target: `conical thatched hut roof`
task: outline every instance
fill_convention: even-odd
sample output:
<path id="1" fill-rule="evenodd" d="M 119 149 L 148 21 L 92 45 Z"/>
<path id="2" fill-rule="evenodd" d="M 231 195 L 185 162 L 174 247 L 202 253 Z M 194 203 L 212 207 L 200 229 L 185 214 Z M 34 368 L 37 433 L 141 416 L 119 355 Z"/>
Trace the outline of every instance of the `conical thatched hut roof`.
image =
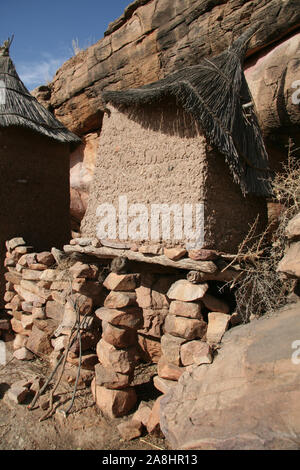
<path id="1" fill-rule="evenodd" d="M 247 31 L 224 52 L 210 60 L 204 59 L 199 65 L 187 67 L 157 82 L 135 89 L 124 91 L 103 91 L 103 101 L 112 104 L 121 111 L 128 113 L 137 120 L 139 114 L 147 105 L 159 107 L 162 102 L 170 97 L 175 98 L 178 105 L 193 116 L 205 133 L 208 139 L 225 157 L 235 180 L 240 186 L 243 193 L 253 193 L 265 196 L 270 195 L 270 184 L 265 180 L 269 177 L 268 164 L 268 158 L 255 112 L 254 103 L 243 72 L 243 61 L 250 39 L 257 30 L 258 26 Z"/>
<path id="2" fill-rule="evenodd" d="M 27 128 L 62 143 L 70 143 L 72 146 L 81 143 L 81 139 L 67 129 L 47 110 L 32 96 L 22 82 L 17 73 L 14 65 L 9 55 L 9 43 L 7 40 L 0 49 L 0 97 L 3 97 L 0 101 L 0 127 L 19 126 Z"/>

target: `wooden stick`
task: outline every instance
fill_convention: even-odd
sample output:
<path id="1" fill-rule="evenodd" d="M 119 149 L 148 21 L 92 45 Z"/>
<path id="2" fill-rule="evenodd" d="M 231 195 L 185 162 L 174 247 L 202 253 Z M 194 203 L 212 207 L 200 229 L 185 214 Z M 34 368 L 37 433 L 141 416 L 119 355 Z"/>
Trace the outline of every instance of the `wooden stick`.
<path id="1" fill-rule="evenodd" d="M 67 245 L 63 247 L 66 254 L 79 253 L 105 259 L 113 259 L 117 257 L 123 257 L 133 261 L 159 265 L 163 266 L 191 271 L 192 270 L 213 274 L 218 271 L 216 264 L 211 261 L 197 261 L 187 258 L 182 259 L 178 261 L 173 261 L 163 255 L 158 256 L 156 255 L 148 255 L 148 256 L 138 252 L 134 252 L 130 250 L 123 250 L 106 247 L 96 248 L 91 246 L 83 247 L 72 245 Z"/>

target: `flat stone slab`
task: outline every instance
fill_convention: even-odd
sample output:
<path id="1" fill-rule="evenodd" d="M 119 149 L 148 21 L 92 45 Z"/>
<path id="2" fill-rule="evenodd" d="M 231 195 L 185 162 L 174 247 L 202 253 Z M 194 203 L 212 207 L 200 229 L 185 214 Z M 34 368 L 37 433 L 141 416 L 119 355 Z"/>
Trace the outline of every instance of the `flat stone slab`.
<path id="1" fill-rule="evenodd" d="M 289 449 L 298 450 L 300 441 L 300 358 L 299 347 L 295 341 L 300 341 L 300 302 L 275 314 L 270 318 L 264 318 L 233 328 L 224 334 L 222 346 L 212 364 L 197 366 L 190 366 L 170 392 L 161 399 L 160 412 L 160 422 L 163 433 L 173 449 L 222 450 L 268 450 Z"/>

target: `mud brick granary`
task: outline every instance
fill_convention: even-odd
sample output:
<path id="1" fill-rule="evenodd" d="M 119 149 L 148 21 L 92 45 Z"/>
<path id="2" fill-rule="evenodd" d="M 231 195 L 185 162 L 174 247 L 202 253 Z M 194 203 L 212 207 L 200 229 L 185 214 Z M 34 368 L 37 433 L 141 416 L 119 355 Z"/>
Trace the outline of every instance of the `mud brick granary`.
<path id="1" fill-rule="evenodd" d="M 29 92 L 21 81 L 9 56 L 9 41 L 6 42 L 0 50 L 0 171 L 1 178 L 0 191 L 1 206 L 0 213 L 0 262 L 2 267 L 5 254 L 5 241 L 18 236 L 24 237 L 29 244 L 40 250 L 48 249 L 54 246 L 61 247 L 70 237 L 69 207 L 70 203 L 69 188 L 69 161 L 70 149 L 80 142 L 79 138 L 70 132 L 47 111 Z M 3 290 L 3 280 L 1 267 L 1 293 Z"/>
<path id="2" fill-rule="evenodd" d="M 268 176 L 268 159 L 255 114 L 254 104 L 243 71 L 242 62 L 249 40 L 255 28 L 249 30 L 220 55 L 210 60 L 203 60 L 199 65 L 187 67 L 157 82 L 136 89 L 124 91 L 103 91 L 103 99 L 107 105 L 107 112 L 103 122 L 98 160 L 87 212 L 82 224 L 82 232 L 88 236 L 95 236 L 97 229 L 97 209 L 100 204 L 108 203 L 118 208 L 119 195 L 126 195 L 128 204 L 142 204 L 147 206 L 149 214 L 153 204 L 178 205 L 182 207 L 186 204 L 203 204 L 202 221 L 203 230 L 200 247 L 234 252 L 247 234 L 249 227 L 259 214 L 261 230 L 266 222 L 266 197 L 268 193 L 268 185 L 265 180 Z M 171 245 L 189 242 L 185 234 L 178 240 L 171 229 L 171 235 L 167 242 Z"/>

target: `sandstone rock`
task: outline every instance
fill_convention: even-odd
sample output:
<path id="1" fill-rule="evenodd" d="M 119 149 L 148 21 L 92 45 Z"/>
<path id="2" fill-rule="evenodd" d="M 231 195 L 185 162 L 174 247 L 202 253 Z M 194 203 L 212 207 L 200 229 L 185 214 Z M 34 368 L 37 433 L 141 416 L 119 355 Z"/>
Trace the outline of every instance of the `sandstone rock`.
<path id="1" fill-rule="evenodd" d="M 298 214 L 290 220 L 286 228 L 286 234 L 289 239 L 292 239 L 300 236 L 300 213 Z"/>
<path id="2" fill-rule="evenodd" d="M 15 271 L 9 271 L 4 274 L 6 280 L 14 285 L 19 285 L 22 279 L 22 278 L 21 274 L 20 274 Z"/>
<path id="3" fill-rule="evenodd" d="M 27 254 L 25 254 L 21 256 L 18 261 L 18 264 L 23 267 L 23 268 L 27 266 Z"/>
<path id="4" fill-rule="evenodd" d="M 52 269 L 47 269 L 40 273 L 39 272 L 40 278 L 40 280 L 50 281 L 54 281 L 57 279 L 58 273 L 56 270 Z"/>
<path id="5" fill-rule="evenodd" d="M 14 352 L 13 357 L 19 360 L 24 361 L 28 361 L 33 359 L 34 357 L 34 356 L 26 347 L 22 347 Z"/>
<path id="6" fill-rule="evenodd" d="M 31 253 L 26 256 L 26 260 L 27 266 L 29 266 L 37 263 L 37 258 L 36 260 L 37 254 L 38 253 Z"/>
<path id="7" fill-rule="evenodd" d="M 52 300 L 56 302 L 64 307 L 64 306 L 66 302 L 67 297 L 69 296 L 69 292 L 65 291 L 61 292 L 56 291 L 52 291 Z"/>
<path id="8" fill-rule="evenodd" d="M 163 250 L 161 246 L 159 245 L 145 245 L 140 247 L 139 248 L 139 252 L 146 255 L 161 255 L 163 252 Z"/>
<path id="9" fill-rule="evenodd" d="M 31 303 L 37 302 L 43 304 L 41 305 L 45 304 L 47 298 L 48 301 L 51 297 L 50 294 L 45 297 L 42 297 L 34 293 L 27 290 L 20 286 L 17 286 L 16 284 L 15 289 L 16 291 L 22 299 L 23 299 L 27 302 L 33 302 Z M 22 281 L 25 282 L 30 282 L 28 281 Z"/>
<path id="10" fill-rule="evenodd" d="M 18 246 L 14 251 L 20 255 L 23 256 L 26 254 L 28 254 L 33 251 L 33 247 L 31 246 Z"/>
<path id="11" fill-rule="evenodd" d="M 92 281 L 84 279 L 78 278 L 79 279 L 75 279 L 72 283 L 72 288 L 74 291 L 84 295 L 93 299 L 98 297 L 101 293 L 102 289 L 102 285 L 100 282 L 96 281 Z"/>
<path id="12" fill-rule="evenodd" d="M 40 271 L 44 271 L 48 269 L 48 266 L 40 263 L 36 263 L 34 264 L 28 264 L 28 268 L 31 270 Z"/>
<path id="13" fill-rule="evenodd" d="M 169 334 L 166 334 L 162 336 L 161 341 L 161 347 L 162 353 L 167 361 L 172 364 L 179 366 L 181 365 L 180 355 L 180 351 L 181 345 L 185 343 L 187 340 L 183 338 L 177 337 L 175 337 Z"/>
<path id="14" fill-rule="evenodd" d="M 6 292 L 7 291 L 15 292 L 14 291 L 14 284 L 10 282 L 7 282 L 5 285 Z"/>
<path id="15" fill-rule="evenodd" d="M 44 332 L 51 337 L 54 333 L 57 327 L 57 323 L 55 320 L 51 319 L 34 319 L 33 324 L 39 329 Z"/>
<path id="16" fill-rule="evenodd" d="M 97 364 L 99 363 L 98 358 L 96 354 L 88 353 L 86 352 L 82 354 L 81 363 L 81 367 L 83 370 L 87 370 L 94 371 L 96 363 Z M 79 358 L 77 357 L 72 357 L 70 353 L 69 352 L 67 359 L 68 362 L 78 367 L 79 365 Z"/>
<path id="17" fill-rule="evenodd" d="M 152 303 L 151 288 L 143 285 L 142 285 L 136 289 L 137 302 L 140 308 L 146 308 L 144 309 L 150 308 L 152 307 Z"/>
<path id="18" fill-rule="evenodd" d="M 135 292 L 121 292 L 111 291 L 109 295 L 106 298 L 104 303 L 104 307 L 114 309 L 121 309 L 129 306 L 136 305 L 136 303 L 137 297 Z"/>
<path id="19" fill-rule="evenodd" d="M 139 333 L 141 333 L 146 336 L 149 336 L 155 338 L 161 338 L 163 331 L 163 326 L 165 322 L 165 319 L 168 314 L 168 309 L 161 309 L 157 310 L 151 309 L 143 309 L 143 326 L 139 329 Z"/>
<path id="20" fill-rule="evenodd" d="M 47 251 L 40 253 L 38 253 L 36 257 L 37 261 L 37 263 L 45 265 L 48 267 L 52 266 L 55 262 L 55 260 L 53 256 L 50 252 L 45 252 Z"/>
<path id="21" fill-rule="evenodd" d="M 113 291 L 119 291 L 123 292 L 124 291 L 133 291 L 138 287 L 137 284 L 139 277 L 139 275 L 135 274 L 122 274 L 110 273 L 105 280 L 103 284 L 106 289 Z"/>
<path id="22" fill-rule="evenodd" d="M 193 301 L 202 299 L 206 293 L 208 289 L 208 284 L 204 283 L 205 284 L 199 284 L 195 285 L 184 279 L 176 282 L 172 285 L 167 294 L 168 298 L 172 300 L 176 300 L 188 302 L 193 302 Z"/>
<path id="23" fill-rule="evenodd" d="M 168 393 L 171 389 L 171 388 L 175 386 L 177 382 L 172 380 L 164 379 L 160 377 L 158 375 L 154 377 L 153 381 L 155 388 L 164 394 Z"/>
<path id="24" fill-rule="evenodd" d="M 164 249 L 164 255 L 170 259 L 174 261 L 176 261 L 182 258 L 186 255 L 187 252 L 185 248 L 179 247 L 178 248 Z"/>
<path id="25" fill-rule="evenodd" d="M 206 343 L 201 341 L 193 341 L 186 343 L 181 346 L 181 361 L 184 366 L 188 366 L 193 364 L 198 365 L 204 364 L 208 364 L 212 363 L 213 358 L 212 353 L 210 346 Z"/>
<path id="26" fill-rule="evenodd" d="M 142 432 L 142 424 L 138 421 L 132 420 L 125 423 L 122 423 L 117 426 L 119 432 L 121 436 L 125 441 L 129 441 L 137 438 L 141 436 Z"/>
<path id="27" fill-rule="evenodd" d="M 285 254 L 283 258 L 278 265 L 277 272 L 286 274 L 289 277 L 300 277 L 300 242 L 295 242 L 290 245 L 287 249 Z"/>
<path id="28" fill-rule="evenodd" d="M 125 349 L 136 344 L 137 340 L 137 336 L 136 331 L 128 328 L 120 328 L 112 325 L 106 322 L 104 322 L 102 326 L 103 329 L 102 338 L 108 343 L 119 349 Z"/>
<path id="29" fill-rule="evenodd" d="M 16 261 L 15 263 L 14 259 L 10 258 L 6 258 L 4 261 L 4 266 L 7 267 L 16 267 Z"/>
<path id="30" fill-rule="evenodd" d="M 17 237 L 12 239 L 7 242 L 6 243 L 7 248 L 10 252 L 11 251 L 20 246 L 26 245 L 26 243 L 23 238 L 19 237 Z"/>
<path id="31" fill-rule="evenodd" d="M 65 258 L 65 253 L 62 251 L 54 247 L 51 250 L 51 254 L 52 254 L 57 264 L 60 265 L 60 264 Z"/>
<path id="32" fill-rule="evenodd" d="M 32 315 L 23 314 L 21 318 L 21 322 L 24 329 L 27 330 L 31 330 L 33 325 L 33 319 Z"/>
<path id="33" fill-rule="evenodd" d="M 22 306 L 22 304 L 21 297 L 19 295 L 15 295 L 11 301 L 10 303 L 13 310 L 21 310 Z"/>
<path id="34" fill-rule="evenodd" d="M 25 302 L 25 301 L 21 303 L 21 307 L 22 311 L 29 313 L 32 313 L 32 311 L 34 307 L 32 302 Z"/>
<path id="35" fill-rule="evenodd" d="M 154 434 L 152 435 L 160 436 L 161 434 L 160 421 L 160 405 L 162 397 L 159 397 L 156 401 L 152 409 L 147 425 L 147 430 L 149 434 Z"/>
<path id="36" fill-rule="evenodd" d="M 32 319 L 35 320 L 43 320 L 47 318 L 46 315 L 45 308 L 43 307 L 33 307 L 32 312 Z"/>
<path id="37" fill-rule="evenodd" d="M 140 329 L 143 325 L 143 317 L 140 309 L 136 307 L 128 308 L 120 310 L 113 309 L 109 309 L 102 307 L 95 312 L 96 316 L 101 320 L 109 323 L 114 326 L 123 327 L 134 329 Z"/>
<path id="38" fill-rule="evenodd" d="M 176 336 L 190 340 L 198 338 L 202 338 L 205 334 L 207 329 L 207 324 L 202 320 L 192 319 L 183 317 L 179 317 L 172 315 L 167 315 L 165 323 L 165 332 L 171 335 Z"/>
<path id="39" fill-rule="evenodd" d="M 202 301 L 206 308 L 211 311 L 216 312 L 227 314 L 229 313 L 230 309 L 227 303 L 224 301 L 211 295 L 207 294 L 202 298 Z"/>
<path id="40" fill-rule="evenodd" d="M 52 339 L 51 340 L 51 344 L 55 352 L 56 351 L 63 351 L 66 347 L 68 343 L 68 338 L 65 336 L 60 336 L 60 337 Z"/>
<path id="41" fill-rule="evenodd" d="M 162 430 L 172 449 L 196 450 L 252 450 L 297 449 L 300 435 L 299 385 L 300 367 L 291 360 L 292 349 L 291 345 L 295 339 L 295 331 L 300 331 L 299 305 L 294 305 L 280 311 L 280 315 L 275 315 L 232 329 L 225 334 L 221 348 L 212 365 L 194 366 L 181 377 L 178 385 L 169 392 L 161 401 L 161 422 Z"/>
<path id="42" fill-rule="evenodd" d="M 211 250 L 202 249 L 198 250 L 190 250 L 188 254 L 190 258 L 196 261 L 213 261 L 219 258 L 219 256 L 215 250 Z"/>
<path id="43" fill-rule="evenodd" d="M 70 282 L 71 281 L 66 281 L 56 280 L 51 283 L 51 288 L 50 286 L 51 291 L 65 291 L 70 290 L 71 285 Z"/>
<path id="44" fill-rule="evenodd" d="M 62 351 L 55 351 L 53 350 L 48 356 L 49 362 L 52 369 L 53 367 L 53 369 L 57 366 L 58 362 L 60 359 L 62 355 Z M 67 367 L 67 364 L 66 365 Z"/>
<path id="45" fill-rule="evenodd" d="M 134 414 L 132 418 L 134 420 L 139 422 L 144 426 L 146 427 L 151 413 L 151 408 L 146 402 L 142 401 L 141 402 L 137 410 Z"/>
<path id="46" fill-rule="evenodd" d="M 169 314 L 170 315 L 180 316 L 195 319 L 202 319 L 201 308 L 201 304 L 197 303 L 188 302 L 176 301 L 172 301 L 170 305 Z"/>
<path id="47" fill-rule="evenodd" d="M 26 345 L 28 338 L 29 337 L 20 334 L 16 334 L 13 343 L 13 347 L 14 351 L 16 351 L 26 346 Z"/>
<path id="48" fill-rule="evenodd" d="M 34 271 L 31 269 L 23 269 L 22 274 L 22 280 L 25 281 L 40 281 L 41 277 L 41 271 Z"/>
<path id="49" fill-rule="evenodd" d="M 82 331 L 81 334 L 81 350 L 84 352 L 88 350 L 93 350 L 101 339 L 101 334 L 99 330 L 96 330 L 92 331 Z M 76 340 L 70 349 L 70 351 L 74 353 L 78 356 L 79 354 L 79 340 Z"/>
<path id="50" fill-rule="evenodd" d="M 143 360 L 149 363 L 158 363 L 159 360 L 162 354 L 161 348 L 161 344 L 159 340 L 154 338 L 145 336 L 140 334 L 138 334 L 138 342 L 140 347 L 139 351 L 141 356 Z"/>
<path id="51" fill-rule="evenodd" d="M 61 322 L 63 317 L 64 309 L 64 307 L 60 304 L 54 301 L 48 301 L 46 304 L 45 309 L 45 313 L 47 318 L 51 318 L 58 322 Z"/>
<path id="52" fill-rule="evenodd" d="M 100 362 L 104 367 L 113 369 L 115 372 L 119 372 L 125 374 L 131 373 L 134 368 L 135 364 L 135 355 L 136 351 L 134 347 L 127 350 L 118 350 L 113 346 L 102 339 L 97 346 L 97 354 Z"/>
<path id="53" fill-rule="evenodd" d="M 14 298 L 15 294 L 15 292 L 6 292 L 4 296 L 4 300 L 6 303 L 10 303 L 13 298 Z"/>
<path id="54" fill-rule="evenodd" d="M 17 318 L 13 318 L 12 317 L 11 322 L 12 329 L 15 333 L 20 334 L 27 336 L 31 335 L 30 334 L 30 331 L 25 329 L 21 321 L 16 319 Z"/>
<path id="55" fill-rule="evenodd" d="M 33 325 L 32 331 L 31 331 L 26 344 L 27 349 L 28 349 L 38 356 L 49 355 L 52 351 L 52 349 L 50 341 L 50 335 L 45 332 L 41 330 L 35 325 Z"/>
<path id="56" fill-rule="evenodd" d="M 93 265 L 85 264 L 81 262 L 76 262 L 69 270 L 74 279 L 79 278 L 84 278 L 93 280 L 98 278 L 99 273 L 99 269 L 97 266 Z"/>
<path id="57" fill-rule="evenodd" d="M 76 311 L 78 311 L 80 315 L 88 315 L 92 313 L 93 309 L 93 302 L 92 298 L 82 294 L 73 294 L 69 296 L 68 296 L 66 300 L 66 301 L 72 308 L 76 308 Z"/>
<path id="58" fill-rule="evenodd" d="M 133 374 L 123 374 L 116 372 L 110 368 L 105 367 L 100 364 L 95 365 L 95 374 L 96 384 L 99 386 L 103 386 L 109 389 L 123 389 L 128 388 L 133 379 Z"/>
<path id="59" fill-rule="evenodd" d="M 217 344 L 221 341 L 224 334 L 228 330 L 230 320 L 230 316 L 222 313 L 216 312 L 211 312 L 208 316 L 207 340 L 208 344 Z"/>
<path id="60" fill-rule="evenodd" d="M 25 402 L 26 400 L 30 395 L 30 394 L 29 390 L 25 387 L 12 387 L 8 390 L 7 394 L 8 398 L 12 401 L 17 404 L 21 404 Z"/>
<path id="61" fill-rule="evenodd" d="M 176 381 L 178 381 L 181 376 L 185 370 L 185 368 L 183 367 L 175 366 L 177 365 L 171 363 L 166 360 L 165 356 L 163 356 L 159 359 L 158 364 L 158 376 L 164 379 Z M 186 343 L 189 344 L 191 343 Z"/>
<path id="62" fill-rule="evenodd" d="M 106 415 L 111 418 L 121 417 L 127 415 L 135 405 L 137 400 L 136 393 L 134 388 L 130 388 L 122 390 L 112 390 L 96 385 L 95 378 L 92 382 L 91 387 L 95 402 L 102 412 Z"/>

